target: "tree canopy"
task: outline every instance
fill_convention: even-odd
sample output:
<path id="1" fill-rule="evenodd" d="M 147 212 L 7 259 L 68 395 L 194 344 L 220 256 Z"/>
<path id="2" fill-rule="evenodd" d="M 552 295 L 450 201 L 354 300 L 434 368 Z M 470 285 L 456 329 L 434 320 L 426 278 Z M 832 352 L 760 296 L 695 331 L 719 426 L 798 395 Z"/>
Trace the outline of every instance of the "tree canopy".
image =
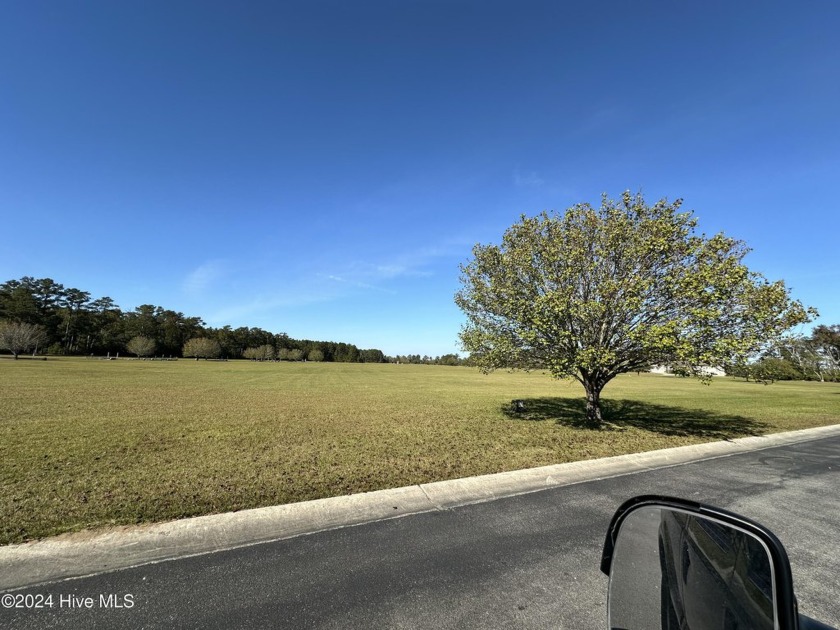
<path id="1" fill-rule="evenodd" d="M 154 353 L 156 345 L 153 339 L 140 335 L 134 337 L 126 344 L 126 348 L 129 352 L 134 354 L 138 357 L 146 357 L 150 356 Z"/>
<path id="2" fill-rule="evenodd" d="M 250 348 L 262 348 L 260 356 L 265 357 L 284 348 L 300 350 L 304 356 L 316 349 L 323 353 L 325 361 L 356 362 L 383 362 L 387 360 L 383 352 L 377 349 L 359 349 L 355 345 L 341 342 L 293 339 L 284 333 L 274 333 L 255 327 L 230 327 L 214 328 L 206 326 L 202 319 L 150 304 L 143 304 L 130 311 L 124 311 L 109 297 L 91 299 L 91 293 L 63 285 L 50 278 L 39 279 L 26 275 L 18 280 L 9 280 L 0 284 L 0 323 L 36 325 L 43 334 L 37 345 L 39 350 L 62 355 L 116 354 L 126 350 L 139 356 L 147 356 L 156 353 L 162 356 L 180 356 L 185 343 L 190 339 L 202 337 L 217 341 L 221 348 L 221 356 L 225 358 L 239 358 Z M 131 342 L 139 336 L 151 341 L 154 349 L 148 350 L 148 344 L 139 355 Z M 0 345 L 0 350 L 10 349 Z"/>
<path id="3" fill-rule="evenodd" d="M 222 352 L 220 344 L 215 340 L 203 337 L 199 337 L 188 340 L 183 346 L 183 357 L 195 357 L 197 361 L 199 358 L 210 359 L 216 359 L 220 357 Z"/>
<path id="4" fill-rule="evenodd" d="M 501 368 L 546 369 L 557 378 L 574 377 L 586 391 L 588 421 L 601 425 L 600 395 L 604 386 L 617 375 L 652 365 L 668 365 L 676 372 L 708 379 L 710 367 L 741 362 L 776 340 L 791 327 L 810 320 L 817 312 L 792 299 L 783 281 L 771 282 L 742 264 L 749 250 L 744 243 L 720 233 L 710 237 L 695 232 L 697 221 L 690 212 L 680 212 L 681 200 L 646 205 L 642 195 L 625 192 L 618 202 L 603 195 L 600 208 L 578 203 L 561 214 L 544 212 L 534 217 L 524 217 L 505 232 L 500 245 L 475 245 L 472 259 L 461 267 L 461 288 L 454 298 L 468 319 L 460 334 L 462 345 L 485 371 Z"/>
<path id="5" fill-rule="evenodd" d="M 810 337 L 799 335 L 787 337 L 767 352 L 757 364 L 739 366 L 735 366 L 730 370 L 733 375 L 748 377 L 760 377 L 768 365 L 774 368 L 770 375 L 779 380 L 802 379 L 840 382 L 840 325 L 821 325 L 814 328 Z"/>
<path id="6" fill-rule="evenodd" d="M 46 334 L 43 328 L 39 325 L 20 322 L 0 322 L 0 349 L 6 349 L 11 352 L 16 360 L 20 353 L 36 348 L 39 344 L 43 344 L 46 339 Z"/>

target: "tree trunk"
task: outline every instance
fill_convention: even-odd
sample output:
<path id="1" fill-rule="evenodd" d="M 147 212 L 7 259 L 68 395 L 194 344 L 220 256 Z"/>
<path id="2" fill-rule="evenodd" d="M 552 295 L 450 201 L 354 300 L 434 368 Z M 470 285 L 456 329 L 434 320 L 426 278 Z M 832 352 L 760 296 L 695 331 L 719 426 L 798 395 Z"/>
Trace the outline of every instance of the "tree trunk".
<path id="1" fill-rule="evenodd" d="M 603 420 L 601 412 L 600 400 L 600 396 L 603 384 L 597 381 L 587 379 L 583 382 L 586 393 L 586 419 L 589 424 L 596 427 L 601 426 Z"/>

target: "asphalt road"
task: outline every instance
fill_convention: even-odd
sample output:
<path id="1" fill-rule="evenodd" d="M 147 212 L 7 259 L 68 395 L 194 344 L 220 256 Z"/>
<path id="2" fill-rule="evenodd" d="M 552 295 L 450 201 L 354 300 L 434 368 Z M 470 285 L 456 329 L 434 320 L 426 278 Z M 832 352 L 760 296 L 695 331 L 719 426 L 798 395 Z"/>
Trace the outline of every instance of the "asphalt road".
<path id="1" fill-rule="evenodd" d="M 607 579 L 598 570 L 605 530 L 616 506 L 633 495 L 653 493 L 687 497 L 739 512 L 768 526 L 779 536 L 789 552 L 801 612 L 840 627 L 840 436 L 574 485 L 478 504 L 356 526 L 233 550 L 158 563 L 6 593 L 44 606 L 39 609 L 0 609 L 0 628 L 572 628 L 605 628 Z"/>

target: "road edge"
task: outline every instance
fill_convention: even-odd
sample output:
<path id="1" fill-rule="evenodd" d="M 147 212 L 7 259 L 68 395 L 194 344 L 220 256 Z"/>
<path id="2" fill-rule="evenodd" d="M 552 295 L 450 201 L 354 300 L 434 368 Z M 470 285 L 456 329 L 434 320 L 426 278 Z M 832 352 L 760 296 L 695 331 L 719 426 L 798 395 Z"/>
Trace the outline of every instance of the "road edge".
<path id="1" fill-rule="evenodd" d="M 840 435 L 840 424 L 810 429 L 665 449 L 437 482 L 277 506 L 204 516 L 146 525 L 70 534 L 28 543 L 0 547 L 0 592 L 173 559 L 231 549 L 344 527 L 477 503 L 590 481 Z"/>

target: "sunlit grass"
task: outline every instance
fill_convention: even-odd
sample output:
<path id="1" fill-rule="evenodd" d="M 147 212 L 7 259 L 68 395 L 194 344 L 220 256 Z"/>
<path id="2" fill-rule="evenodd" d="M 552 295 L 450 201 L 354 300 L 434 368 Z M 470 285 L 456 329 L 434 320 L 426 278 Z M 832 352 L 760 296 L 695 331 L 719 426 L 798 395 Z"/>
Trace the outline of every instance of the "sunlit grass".
<path id="1" fill-rule="evenodd" d="M 94 526 L 147 522 L 268 505 L 687 444 L 708 440 L 840 423 L 840 384 L 778 383 L 768 386 L 722 378 L 707 387 L 695 381 L 655 375 L 626 375 L 604 389 L 608 418 L 619 430 L 595 431 L 579 425 L 581 388 L 577 383 L 555 381 L 544 375 L 500 372 L 487 376 L 469 368 L 407 365 L 100 360 L 71 359 L 46 361 L 0 360 L 0 543 L 16 542 Z M 505 412 L 512 399 L 524 399 L 529 410 L 516 418 Z"/>

